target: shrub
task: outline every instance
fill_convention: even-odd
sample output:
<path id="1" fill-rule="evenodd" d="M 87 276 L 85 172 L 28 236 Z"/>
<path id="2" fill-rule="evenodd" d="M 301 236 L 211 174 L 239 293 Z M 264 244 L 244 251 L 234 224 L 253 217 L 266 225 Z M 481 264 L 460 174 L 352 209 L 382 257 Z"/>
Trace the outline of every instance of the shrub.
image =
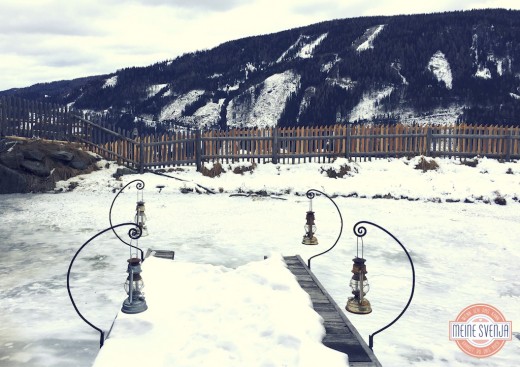
<path id="1" fill-rule="evenodd" d="M 463 165 L 471 167 L 475 167 L 477 166 L 479 162 L 478 158 L 477 158 L 470 160 L 465 160 L 467 159 L 462 160 L 461 163 Z"/>
<path id="2" fill-rule="evenodd" d="M 424 157 L 421 157 L 418 163 L 418 164 L 413 168 L 422 170 L 424 172 L 432 170 L 436 170 L 440 167 L 434 159 L 429 160 Z"/>
<path id="3" fill-rule="evenodd" d="M 252 173 L 257 166 L 254 162 L 250 164 L 252 165 L 246 166 L 238 166 L 234 167 L 233 172 L 235 174 L 239 174 L 243 175 L 245 172 L 249 172 Z"/>
<path id="4" fill-rule="evenodd" d="M 511 170 L 513 169 L 509 167 L 507 171 L 506 170 L 506 174 L 514 174 L 513 170 Z"/>
<path id="5" fill-rule="evenodd" d="M 501 196 L 497 196 L 496 198 L 495 196 L 494 202 L 499 205 L 506 205 L 507 203 L 505 198 Z"/>
<path id="6" fill-rule="evenodd" d="M 203 176 L 206 176 L 212 178 L 219 176 L 221 175 L 219 174 L 225 173 L 225 171 L 222 166 L 218 161 L 211 166 L 211 168 L 207 168 L 204 164 L 201 168 L 201 172 Z"/>
<path id="7" fill-rule="evenodd" d="M 325 168 L 327 167 L 321 167 L 321 169 L 320 173 L 326 172 L 327 177 L 332 178 L 342 178 L 345 176 L 350 176 L 352 171 L 353 171 L 351 167 L 347 164 L 342 164 L 339 168 L 331 167 Z"/>

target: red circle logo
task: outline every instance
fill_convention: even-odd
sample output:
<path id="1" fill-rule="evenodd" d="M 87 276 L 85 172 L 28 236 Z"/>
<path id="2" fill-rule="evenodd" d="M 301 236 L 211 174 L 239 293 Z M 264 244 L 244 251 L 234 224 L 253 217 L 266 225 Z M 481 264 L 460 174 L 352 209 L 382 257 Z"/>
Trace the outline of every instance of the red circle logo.
<path id="1" fill-rule="evenodd" d="M 502 313 L 496 308 L 487 304 L 475 304 L 465 308 L 460 312 L 455 321 L 450 321 L 449 330 L 450 340 L 455 341 L 459 348 L 468 355 L 478 358 L 483 358 L 491 356 L 497 353 L 504 346 L 505 342 L 512 339 L 512 325 L 511 321 L 506 321 Z"/>

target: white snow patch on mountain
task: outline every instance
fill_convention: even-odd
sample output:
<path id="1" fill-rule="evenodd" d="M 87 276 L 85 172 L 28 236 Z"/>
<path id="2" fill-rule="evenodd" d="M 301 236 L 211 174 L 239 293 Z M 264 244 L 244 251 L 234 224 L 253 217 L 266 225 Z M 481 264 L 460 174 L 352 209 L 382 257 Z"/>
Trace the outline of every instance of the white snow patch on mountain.
<path id="1" fill-rule="evenodd" d="M 355 106 L 351 112 L 349 120 L 350 122 L 354 122 L 359 120 L 370 119 L 374 117 L 377 113 L 379 109 L 378 104 L 382 99 L 390 95 L 394 89 L 392 86 L 385 88 L 381 90 L 370 93 L 364 93 L 362 98 L 360 102 Z"/>
<path id="2" fill-rule="evenodd" d="M 342 60 L 343 59 L 339 58 L 337 54 L 335 54 L 335 59 L 329 62 L 322 64 L 320 70 L 321 72 L 328 73 L 336 64 Z"/>
<path id="3" fill-rule="evenodd" d="M 295 57 L 304 58 L 309 58 L 313 56 L 314 49 L 327 37 L 328 33 L 325 33 L 315 38 L 311 36 L 304 35 L 300 35 L 296 42 L 289 47 L 276 61 L 277 64 L 285 59 L 297 58 Z"/>
<path id="4" fill-rule="evenodd" d="M 275 126 L 280 118 L 288 98 L 300 88 L 300 81 L 301 77 L 292 70 L 288 70 L 282 73 L 273 75 L 266 79 L 264 82 L 251 87 L 230 101 L 227 110 L 227 121 L 229 126 L 246 127 L 264 127 Z"/>
<path id="5" fill-rule="evenodd" d="M 520 100 L 520 95 L 514 93 L 510 93 L 510 96 L 515 99 Z"/>
<path id="6" fill-rule="evenodd" d="M 105 89 L 105 88 L 114 87 L 117 85 L 118 76 L 116 75 L 113 76 L 105 80 L 105 82 L 102 88 Z"/>
<path id="7" fill-rule="evenodd" d="M 447 60 L 444 54 L 439 50 L 433 55 L 428 64 L 427 67 L 434 75 L 439 82 L 443 81 L 447 89 L 452 89 L 452 81 L 453 79 L 449 62 Z"/>
<path id="8" fill-rule="evenodd" d="M 391 68 L 393 68 L 397 73 L 400 77 L 402 81 L 403 85 L 408 85 L 407 79 L 401 74 L 401 65 L 399 61 L 396 61 L 391 63 Z"/>
<path id="9" fill-rule="evenodd" d="M 328 36 L 328 32 L 319 36 L 317 39 L 310 43 L 303 45 L 297 55 L 298 57 L 303 58 L 311 58 L 313 55 L 314 49 Z"/>
<path id="10" fill-rule="evenodd" d="M 166 87 L 167 87 L 168 84 L 154 84 L 156 85 L 152 85 L 147 88 L 147 94 L 148 98 L 150 98 L 154 96 Z"/>
<path id="11" fill-rule="evenodd" d="M 343 77 L 339 78 L 327 78 L 326 80 L 329 84 L 333 86 L 337 86 L 343 89 L 348 90 L 352 89 L 354 87 L 356 83 L 351 80 L 351 78 L 347 77 Z"/>
<path id="12" fill-rule="evenodd" d="M 196 111 L 193 116 L 194 117 L 194 121 L 198 128 L 202 128 L 212 126 L 217 124 L 219 120 L 221 108 L 225 100 L 226 99 L 221 99 L 217 102 L 211 101 Z"/>
<path id="13" fill-rule="evenodd" d="M 464 111 L 464 105 L 453 104 L 447 108 L 436 108 L 431 111 L 418 114 L 414 109 L 403 109 L 392 111 L 393 114 L 400 116 L 399 122 L 405 124 L 412 124 L 424 126 L 437 124 L 446 125 L 455 124 Z"/>
<path id="14" fill-rule="evenodd" d="M 254 64 L 253 64 L 250 62 L 248 62 L 244 67 L 243 69 L 245 73 L 245 80 L 248 80 L 249 74 L 255 72 L 257 69 Z"/>
<path id="15" fill-rule="evenodd" d="M 479 67 L 475 74 L 475 78 L 476 77 L 484 79 L 491 79 L 491 73 L 489 69 L 485 67 L 481 68 L 482 67 Z"/>
<path id="16" fill-rule="evenodd" d="M 173 101 L 169 104 L 163 107 L 159 116 L 159 121 L 163 121 L 172 120 L 180 118 L 185 107 L 194 102 L 204 93 L 204 90 L 194 90 L 179 96 Z"/>
<path id="17" fill-rule="evenodd" d="M 373 48 L 373 43 L 378 34 L 384 29 L 385 25 L 380 25 L 368 28 L 356 43 L 362 41 L 364 41 L 362 43 L 357 46 L 356 51 L 361 52 Z"/>

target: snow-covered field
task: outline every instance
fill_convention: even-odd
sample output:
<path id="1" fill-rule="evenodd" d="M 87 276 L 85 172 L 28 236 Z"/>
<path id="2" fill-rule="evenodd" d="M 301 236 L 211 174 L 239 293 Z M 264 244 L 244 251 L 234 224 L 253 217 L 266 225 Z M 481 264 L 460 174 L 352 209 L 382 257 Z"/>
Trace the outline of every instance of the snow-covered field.
<path id="1" fill-rule="evenodd" d="M 375 337 L 374 352 L 384 366 L 515 366 L 520 352 L 520 269 L 520 163 L 500 163 L 494 160 L 480 159 L 476 167 L 465 166 L 456 160 L 438 160 L 439 170 L 423 172 L 414 168 L 419 159 L 382 159 L 351 163 L 349 175 L 337 179 L 329 178 L 323 172 L 349 163 L 343 159 L 331 164 L 310 163 L 297 165 L 260 164 L 250 173 L 234 174 L 231 167 L 224 164 L 225 173 L 215 178 L 204 177 L 192 167 L 165 173 L 183 181 L 151 174 L 123 176 L 121 182 L 111 176 L 116 166 L 61 183 L 62 193 L 1 196 L 0 206 L 3 235 L 0 244 L 3 256 L 0 271 L 0 366 L 91 366 L 98 352 L 98 334 L 77 317 L 68 299 L 66 288 L 66 270 L 75 251 L 94 234 L 108 226 L 108 210 L 116 189 L 138 177 L 146 183 L 144 191 L 150 235 L 140 240 L 141 247 L 176 250 L 176 262 L 186 267 L 196 264 L 211 264 L 228 273 L 275 253 L 285 255 L 299 254 L 305 259 L 333 243 L 339 231 L 339 220 L 335 208 L 326 198 L 318 197 L 314 200 L 319 248 L 300 245 L 308 203 L 304 193 L 312 187 L 334 196 L 345 222 L 342 239 L 334 251 L 312 261 L 312 270 L 342 308 L 351 292 L 348 286 L 356 242 L 352 227 L 358 220 L 370 220 L 388 229 L 408 248 L 415 263 L 417 282 L 414 300 L 405 315 L 393 326 Z M 78 306 L 89 320 L 107 331 L 125 296 L 122 285 L 126 277 L 127 248 L 108 234 L 98 238 L 82 252 L 73 269 L 72 284 Z M 369 227 L 364 243 L 370 289 L 368 296 L 374 311 L 368 316 L 347 315 L 364 338 L 393 319 L 407 302 L 412 277 L 406 256 L 393 240 L 377 229 Z M 448 337 L 448 325 L 464 307 L 476 303 L 488 303 L 500 309 L 513 324 L 514 338 L 495 356 L 480 360 L 465 355 Z M 132 220 L 137 197 L 133 186 L 119 196 L 114 209 L 114 224 Z M 189 279 L 171 279 L 168 301 L 175 304 L 177 294 L 191 285 Z M 171 327 L 175 337 L 192 335 L 187 329 Z M 266 327 L 277 328 L 277 322 L 262 319 Z M 78 185 L 72 192 L 66 192 L 72 181 Z M 236 351 L 250 357 L 252 352 Z M 206 194 L 206 187 L 217 194 Z"/>

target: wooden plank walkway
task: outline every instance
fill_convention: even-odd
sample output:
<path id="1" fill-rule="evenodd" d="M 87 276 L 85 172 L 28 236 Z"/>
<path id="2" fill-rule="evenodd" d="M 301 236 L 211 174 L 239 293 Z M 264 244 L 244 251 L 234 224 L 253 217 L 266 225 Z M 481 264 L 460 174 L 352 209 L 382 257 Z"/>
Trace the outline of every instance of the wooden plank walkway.
<path id="1" fill-rule="evenodd" d="M 323 317 L 326 334 L 322 342 L 325 346 L 343 353 L 347 354 L 349 359 L 349 365 L 353 367 L 361 367 L 376 366 L 381 367 L 381 363 L 377 359 L 373 352 L 364 341 L 358 332 L 339 307 L 303 261 L 300 256 L 287 256 L 283 258 L 289 270 L 295 275 L 300 286 L 309 294 L 312 301 L 314 310 Z"/>

